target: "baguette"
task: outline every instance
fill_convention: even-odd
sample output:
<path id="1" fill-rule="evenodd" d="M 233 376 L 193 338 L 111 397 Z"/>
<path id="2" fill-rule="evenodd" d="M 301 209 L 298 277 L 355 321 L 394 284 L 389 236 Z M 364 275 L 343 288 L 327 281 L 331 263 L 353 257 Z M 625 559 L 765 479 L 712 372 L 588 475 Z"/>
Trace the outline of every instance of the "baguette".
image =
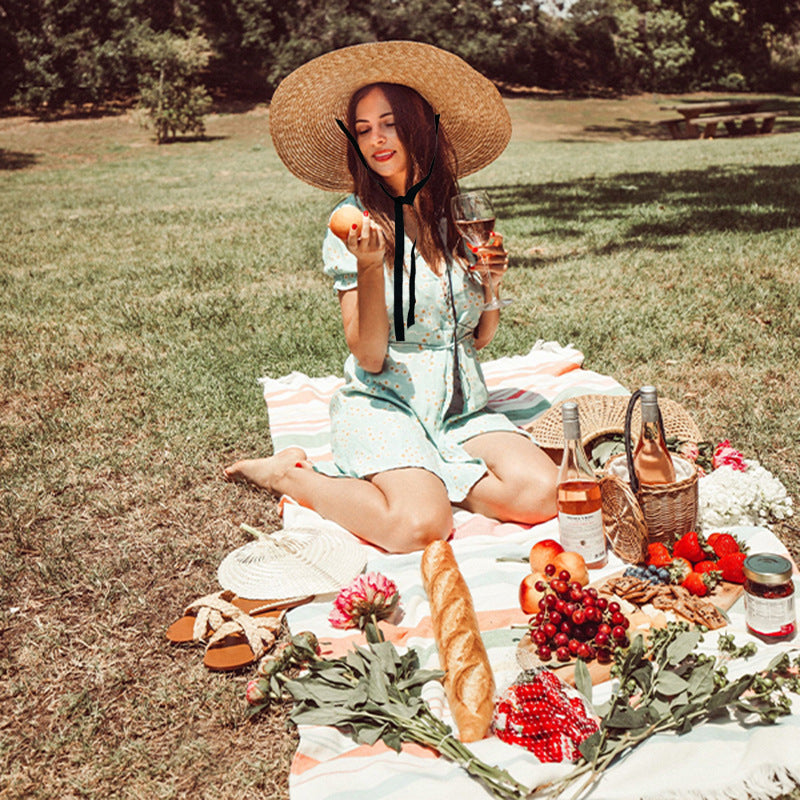
<path id="1" fill-rule="evenodd" d="M 422 555 L 421 568 L 423 583 L 430 603 L 431 617 L 441 668 L 445 672 L 444 685 L 449 707 L 458 730 L 461 742 L 472 742 L 485 738 L 493 717 L 495 684 L 487 653 L 481 637 L 471 595 L 457 564 L 451 546 L 443 540 L 437 540 L 428 545 Z"/>

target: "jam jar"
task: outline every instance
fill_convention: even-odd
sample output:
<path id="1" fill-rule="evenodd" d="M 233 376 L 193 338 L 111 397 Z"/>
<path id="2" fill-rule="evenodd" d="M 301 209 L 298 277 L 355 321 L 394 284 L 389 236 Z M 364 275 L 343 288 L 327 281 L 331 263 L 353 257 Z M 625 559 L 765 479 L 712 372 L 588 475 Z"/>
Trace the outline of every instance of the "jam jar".
<path id="1" fill-rule="evenodd" d="M 750 632 L 770 640 L 786 639 L 794 636 L 796 625 L 792 563 L 786 558 L 777 554 L 762 553 L 748 556 L 744 561 L 743 570 L 745 576 L 744 597 L 746 624 Z"/>

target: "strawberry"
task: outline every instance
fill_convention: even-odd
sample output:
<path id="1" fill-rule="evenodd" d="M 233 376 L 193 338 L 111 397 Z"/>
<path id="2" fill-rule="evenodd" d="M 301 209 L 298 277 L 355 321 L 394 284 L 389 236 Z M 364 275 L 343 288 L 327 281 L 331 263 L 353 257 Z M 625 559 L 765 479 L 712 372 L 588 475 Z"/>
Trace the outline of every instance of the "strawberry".
<path id="1" fill-rule="evenodd" d="M 704 579 L 704 576 L 696 572 L 690 571 L 681 583 L 681 586 L 688 590 L 691 594 L 702 597 L 708 594 L 709 588 Z"/>
<path id="2" fill-rule="evenodd" d="M 681 584 L 688 574 L 693 571 L 691 562 L 690 562 L 685 558 L 679 557 L 673 559 L 670 563 L 667 568 L 670 574 L 671 582 Z"/>
<path id="3" fill-rule="evenodd" d="M 718 571 L 717 561 L 709 559 L 705 559 L 694 564 L 694 571 L 698 573 L 705 573 L 709 572 Z"/>
<path id="4" fill-rule="evenodd" d="M 715 554 L 719 557 L 729 554 L 733 554 L 743 552 L 738 541 L 730 534 L 725 533 L 720 533 L 714 540 L 712 547 Z"/>
<path id="5" fill-rule="evenodd" d="M 651 565 L 657 567 L 668 566 L 672 559 L 668 549 L 663 543 L 657 542 L 648 544 L 648 553 L 646 563 L 649 567 Z"/>
<path id="6" fill-rule="evenodd" d="M 743 564 L 747 554 L 740 552 L 733 552 L 721 556 L 717 563 L 717 567 L 721 574 L 723 580 L 739 584 L 743 584 L 746 580 L 743 571 Z"/>
<path id="7" fill-rule="evenodd" d="M 693 564 L 705 559 L 709 553 L 705 538 L 700 534 L 694 531 L 689 531 L 680 538 L 675 544 L 673 550 L 674 557 L 681 557 L 685 558 Z"/>

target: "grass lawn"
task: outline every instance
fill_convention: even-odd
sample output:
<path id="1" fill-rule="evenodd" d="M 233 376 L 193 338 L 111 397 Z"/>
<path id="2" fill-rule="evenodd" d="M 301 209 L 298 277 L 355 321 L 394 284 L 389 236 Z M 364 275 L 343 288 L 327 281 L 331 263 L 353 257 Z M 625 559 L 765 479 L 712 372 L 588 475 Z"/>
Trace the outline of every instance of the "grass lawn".
<path id="1" fill-rule="evenodd" d="M 210 116 L 207 140 L 157 147 L 129 116 L 44 122 L 0 116 L 0 628 L 0 796 L 11 798 L 285 798 L 295 734 L 284 728 L 286 709 L 246 722 L 242 692 L 253 672 L 228 675 L 206 672 L 199 649 L 169 647 L 163 633 L 188 601 L 216 589 L 216 569 L 224 554 L 245 541 L 240 522 L 272 530 L 280 525 L 275 502 L 257 492 L 221 481 L 221 468 L 239 456 L 271 453 L 268 421 L 257 378 L 301 370 L 312 375 L 339 374 L 346 354 L 336 298 L 319 266 L 324 221 L 337 198 L 306 187 L 287 173 L 270 146 L 265 108 Z M 516 126 L 510 147 L 496 163 L 463 183 L 491 190 L 512 260 L 505 293 L 515 299 L 485 357 L 525 352 L 540 337 L 573 344 L 585 353 L 587 367 L 613 376 L 632 389 L 649 382 L 690 409 L 708 440 L 726 439 L 773 471 L 800 500 L 800 336 L 800 101 L 771 97 L 784 111 L 772 136 L 672 142 L 654 122 L 666 115 L 659 107 L 675 98 L 592 100 L 516 96 L 507 100 Z M 798 558 L 800 523 L 796 517 L 774 528 Z"/>

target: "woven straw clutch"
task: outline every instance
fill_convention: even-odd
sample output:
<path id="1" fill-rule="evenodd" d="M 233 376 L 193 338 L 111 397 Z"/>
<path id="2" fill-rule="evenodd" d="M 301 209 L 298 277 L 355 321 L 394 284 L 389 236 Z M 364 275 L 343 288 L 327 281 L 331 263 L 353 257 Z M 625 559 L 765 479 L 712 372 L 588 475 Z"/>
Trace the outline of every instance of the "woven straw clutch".
<path id="1" fill-rule="evenodd" d="M 562 449 L 564 444 L 561 408 L 564 402 L 572 401 L 578 404 L 583 447 L 604 436 L 615 434 L 623 435 L 625 430 L 625 416 L 630 397 L 593 394 L 587 394 L 560 401 L 552 406 L 526 427 L 540 446 L 545 448 Z M 658 400 L 663 419 L 665 433 L 668 438 L 674 437 L 679 441 L 698 443 L 701 439 L 698 427 L 686 409 L 678 402 L 659 396 Z M 641 414 L 638 406 L 634 409 L 631 429 L 638 433 L 641 426 Z"/>

